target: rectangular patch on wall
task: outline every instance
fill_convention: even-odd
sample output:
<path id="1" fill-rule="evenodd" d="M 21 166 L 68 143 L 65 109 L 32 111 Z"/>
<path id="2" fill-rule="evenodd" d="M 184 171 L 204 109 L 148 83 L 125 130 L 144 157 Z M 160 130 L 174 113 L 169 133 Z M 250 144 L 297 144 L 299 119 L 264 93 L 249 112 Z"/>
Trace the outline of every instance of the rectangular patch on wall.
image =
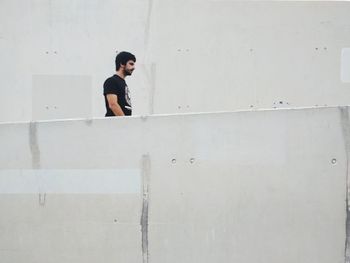
<path id="1" fill-rule="evenodd" d="M 75 118 L 87 118 L 91 116 L 92 106 L 91 88 L 92 84 L 91 76 L 85 75 L 32 75 L 32 120 L 45 120 Z"/>
<path id="2" fill-rule="evenodd" d="M 66 169 L 62 170 L 56 169 L 26 169 L 14 170 L 0 170 L 0 194 L 31 194 L 42 193 L 65 194 L 104 194 L 127 193 L 140 193 L 141 187 L 141 171 L 138 169 L 77 169 Z"/>
<path id="3" fill-rule="evenodd" d="M 350 48 L 344 48 L 342 49 L 341 58 L 341 81 L 346 83 L 350 83 Z"/>

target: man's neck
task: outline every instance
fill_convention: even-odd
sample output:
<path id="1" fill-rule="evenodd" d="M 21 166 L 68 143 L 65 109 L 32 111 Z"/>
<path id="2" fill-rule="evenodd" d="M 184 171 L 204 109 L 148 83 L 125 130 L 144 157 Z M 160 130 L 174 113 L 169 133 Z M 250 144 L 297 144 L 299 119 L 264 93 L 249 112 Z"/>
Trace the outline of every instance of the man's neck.
<path id="1" fill-rule="evenodd" d="M 123 72 L 119 71 L 116 71 L 116 76 L 117 74 L 120 78 L 125 79 L 125 74 L 124 76 Z"/>

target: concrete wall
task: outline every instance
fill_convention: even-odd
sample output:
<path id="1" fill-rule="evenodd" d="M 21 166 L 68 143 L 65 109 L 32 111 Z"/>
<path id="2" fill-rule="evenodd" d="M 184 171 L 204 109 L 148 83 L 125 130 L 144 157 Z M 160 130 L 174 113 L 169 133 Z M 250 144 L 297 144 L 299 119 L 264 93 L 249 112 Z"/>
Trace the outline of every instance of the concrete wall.
<path id="1" fill-rule="evenodd" d="M 182 0 L 178 1 L 160 0 L 131 0 L 126 2 L 118 0 L 68 0 L 1 0 L 0 5 L 0 121 L 14 121 L 63 118 L 100 117 L 104 115 L 104 102 L 101 94 L 103 81 L 114 72 L 114 59 L 116 50 L 129 50 L 138 56 L 137 71 L 127 80 L 131 89 L 135 114 L 174 113 L 233 110 L 237 109 L 337 105 L 348 105 L 350 101 L 350 35 L 350 2 L 250 1 Z"/>
<path id="2" fill-rule="evenodd" d="M 141 117 L 7 124 L 0 124 L 0 212 L 0 258 L 3 263 L 90 262 L 179 262 L 296 263 L 343 263 L 345 254 L 347 213 L 346 209 L 350 138 L 349 107 L 312 109 L 256 111 Z"/>

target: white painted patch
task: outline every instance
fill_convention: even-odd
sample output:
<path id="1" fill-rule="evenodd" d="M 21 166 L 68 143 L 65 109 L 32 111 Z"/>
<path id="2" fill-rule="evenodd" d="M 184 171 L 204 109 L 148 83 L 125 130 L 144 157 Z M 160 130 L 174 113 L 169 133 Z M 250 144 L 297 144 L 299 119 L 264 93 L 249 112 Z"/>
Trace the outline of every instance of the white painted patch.
<path id="1" fill-rule="evenodd" d="M 85 193 L 98 194 L 127 193 L 139 193 L 141 188 L 141 173 L 139 169 L 121 169 L 115 170 L 107 169 L 85 170 L 81 169 L 63 170 L 56 170 L 50 169 L 36 170 L 33 169 L 29 170 L 0 170 L 0 194 L 52 193 L 59 194 L 87 194 Z"/>
<path id="2" fill-rule="evenodd" d="M 32 120 L 39 120 L 65 119 L 69 118 L 87 118 L 91 116 L 91 98 L 92 78 L 88 75 L 32 75 Z"/>
<path id="3" fill-rule="evenodd" d="M 350 48 L 344 48 L 342 49 L 341 60 L 341 81 L 344 82 L 350 82 Z"/>

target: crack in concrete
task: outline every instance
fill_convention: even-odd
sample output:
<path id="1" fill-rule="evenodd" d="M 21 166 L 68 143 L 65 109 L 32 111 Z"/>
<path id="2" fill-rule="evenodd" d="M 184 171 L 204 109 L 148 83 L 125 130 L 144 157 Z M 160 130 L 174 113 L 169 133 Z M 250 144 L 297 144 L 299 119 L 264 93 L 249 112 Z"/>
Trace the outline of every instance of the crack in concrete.
<path id="1" fill-rule="evenodd" d="M 347 163 L 346 174 L 346 231 L 345 250 L 344 254 L 345 258 L 345 263 L 350 263 L 350 217 L 349 196 L 350 183 L 349 180 L 350 178 L 349 173 L 350 161 L 349 157 L 350 153 L 350 126 L 349 107 L 340 107 L 341 121 L 342 129 L 345 145 Z"/>
<path id="2" fill-rule="evenodd" d="M 143 263 L 148 263 L 149 259 L 148 240 L 149 208 L 149 186 L 150 164 L 150 158 L 148 154 L 142 156 L 142 188 L 143 186 L 142 193 L 142 211 L 140 223 L 141 224 L 142 242 L 142 249 Z"/>

